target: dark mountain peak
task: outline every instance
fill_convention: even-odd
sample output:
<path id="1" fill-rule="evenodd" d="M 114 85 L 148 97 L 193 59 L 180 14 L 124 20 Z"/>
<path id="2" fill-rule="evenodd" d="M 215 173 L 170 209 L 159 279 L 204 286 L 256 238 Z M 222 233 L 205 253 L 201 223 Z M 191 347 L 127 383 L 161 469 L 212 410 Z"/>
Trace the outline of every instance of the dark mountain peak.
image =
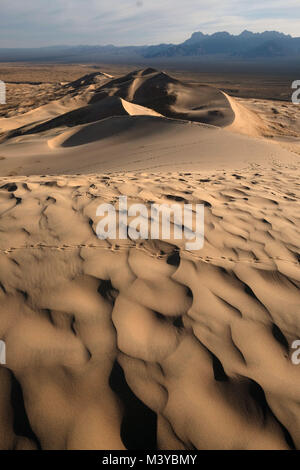
<path id="1" fill-rule="evenodd" d="M 251 38 L 256 34 L 252 32 L 247 30 L 244 30 L 240 35 L 240 37 L 247 38 Z"/>
<path id="2" fill-rule="evenodd" d="M 262 33 L 261 32 L 261 36 L 268 39 L 277 39 L 292 38 L 292 36 L 291 35 L 287 35 L 283 33 L 275 31 L 266 31 Z M 259 34 L 258 32 L 257 34 Z"/>
<path id="3" fill-rule="evenodd" d="M 231 37 L 231 34 L 226 31 L 221 31 L 223 32 L 217 32 L 211 35 L 212 38 L 216 38 L 220 39 L 224 38 L 228 39 L 227 38 Z"/>
<path id="4" fill-rule="evenodd" d="M 189 39 L 185 40 L 183 44 L 194 44 L 199 42 L 205 38 L 207 36 L 201 32 L 194 32 Z"/>
<path id="5" fill-rule="evenodd" d="M 206 35 L 204 33 L 200 32 L 194 32 L 193 34 L 192 32 L 191 39 L 193 38 L 194 39 L 204 38 Z"/>

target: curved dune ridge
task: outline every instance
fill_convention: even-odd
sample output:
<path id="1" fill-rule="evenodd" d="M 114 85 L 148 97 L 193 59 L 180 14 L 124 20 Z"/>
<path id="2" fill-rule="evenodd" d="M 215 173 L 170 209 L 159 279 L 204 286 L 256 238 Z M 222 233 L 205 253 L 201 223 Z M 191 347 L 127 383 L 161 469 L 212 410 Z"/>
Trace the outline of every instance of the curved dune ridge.
<path id="1" fill-rule="evenodd" d="M 94 73 L 63 86 L 64 96 L 43 106 L 24 114 L 0 120 L 0 127 L 3 131 L 0 137 L 1 145 L 0 173 L 6 175 L 25 175 L 47 173 L 51 174 L 108 171 L 120 171 L 125 168 L 132 171 L 147 170 L 183 170 L 188 166 L 192 169 L 239 168 L 254 164 L 263 164 L 275 162 L 294 162 L 296 156 L 292 148 L 265 141 L 261 136 L 267 134 L 270 126 L 251 110 L 215 88 L 208 86 L 182 83 L 164 73 L 151 69 L 144 69 L 116 79 Z"/>
<path id="2" fill-rule="evenodd" d="M 256 137 L 265 135 L 268 131 L 268 126 L 260 116 L 256 113 L 247 108 L 238 102 L 233 98 L 224 93 L 229 102 L 232 109 L 234 113 L 235 117 L 233 121 L 227 128 L 227 130 L 243 134 L 250 136 Z"/>
<path id="3" fill-rule="evenodd" d="M 0 186 L 0 336 L 7 344 L 7 365 L 0 367 L 0 446 L 4 449 L 152 449 L 287 449 L 300 446 L 299 370 L 291 361 L 291 343 L 299 337 L 300 274 L 299 263 L 299 170 L 278 166 L 271 169 L 258 167 L 240 173 L 220 172 L 163 174 L 157 173 L 46 177 L 2 178 Z M 205 246 L 200 252 L 186 252 L 182 242 L 98 240 L 95 233 L 97 223 L 96 210 L 101 202 L 115 203 L 120 194 L 127 195 L 131 202 L 164 202 L 168 200 L 205 203 Z"/>

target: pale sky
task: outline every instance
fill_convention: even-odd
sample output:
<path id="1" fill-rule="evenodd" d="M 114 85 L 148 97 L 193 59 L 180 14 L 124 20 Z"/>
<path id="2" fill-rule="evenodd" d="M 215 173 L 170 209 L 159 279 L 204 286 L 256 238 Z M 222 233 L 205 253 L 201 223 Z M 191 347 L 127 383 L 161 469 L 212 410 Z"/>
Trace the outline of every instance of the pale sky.
<path id="1" fill-rule="evenodd" d="M 33 47 L 53 45 L 77 45 L 81 44 L 98 45 L 112 44 L 117 45 L 133 45 L 156 44 L 164 42 L 180 43 L 189 37 L 192 32 L 199 31 L 210 33 L 226 30 L 237 35 L 245 29 L 257 32 L 268 30 L 275 30 L 300 37 L 300 0 L 138 0 L 0 0 L 0 47 Z"/>

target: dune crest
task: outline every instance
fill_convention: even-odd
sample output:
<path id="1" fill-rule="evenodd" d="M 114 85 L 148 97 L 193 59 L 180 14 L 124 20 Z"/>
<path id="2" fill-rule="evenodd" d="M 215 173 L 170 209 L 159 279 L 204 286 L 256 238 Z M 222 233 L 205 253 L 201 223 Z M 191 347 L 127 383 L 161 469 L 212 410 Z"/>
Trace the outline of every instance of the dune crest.
<path id="1" fill-rule="evenodd" d="M 255 137 L 263 136 L 268 133 L 268 125 L 255 113 L 238 102 L 233 98 L 226 94 L 225 94 L 235 115 L 234 120 L 231 125 L 227 126 L 227 130 Z"/>

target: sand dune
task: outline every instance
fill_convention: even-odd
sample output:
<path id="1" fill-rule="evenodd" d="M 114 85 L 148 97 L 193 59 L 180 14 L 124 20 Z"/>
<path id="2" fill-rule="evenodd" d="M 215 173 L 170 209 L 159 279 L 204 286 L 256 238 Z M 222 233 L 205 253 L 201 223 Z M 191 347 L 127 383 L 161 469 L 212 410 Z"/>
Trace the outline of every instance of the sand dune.
<path id="1" fill-rule="evenodd" d="M 270 116 L 273 104 L 234 99 L 211 87 L 184 84 L 153 69 L 145 69 L 118 79 L 94 73 L 62 86 L 61 95 L 34 110 L 1 120 L 0 172 L 0 339 L 6 342 L 7 360 L 0 368 L 0 448 L 5 449 L 265 449 L 291 449 L 300 447 L 299 370 L 291 361 L 293 341 L 300 338 L 299 316 L 300 250 L 299 160 L 296 123 L 287 134 L 279 124 L 288 126 L 295 116 L 288 107 L 284 121 Z M 97 236 L 97 208 L 102 202 L 116 205 L 120 195 L 127 195 L 130 204 L 141 203 L 148 207 L 154 203 L 205 204 L 205 242 L 202 251 L 187 251 L 184 240 L 120 240 L 116 239 L 100 240 Z M 295 139 L 281 143 L 280 134 Z"/>
<path id="2" fill-rule="evenodd" d="M 252 111 L 230 97 L 211 87 L 186 85 L 162 73 L 149 68 L 104 83 L 95 83 L 95 73 L 64 87 L 74 90 L 70 94 L 18 117 L 0 120 L 2 129 L 0 171 L 4 175 L 29 174 L 92 173 L 98 171 L 120 171 L 124 168 L 134 171 L 145 169 L 166 171 L 174 169 L 181 170 L 187 169 L 240 168 L 253 164 L 262 164 L 276 162 L 290 163 L 295 161 L 296 155 L 288 148 L 264 142 L 260 137 L 267 132 L 268 125 Z"/>
<path id="3" fill-rule="evenodd" d="M 153 109 L 167 117 L 190 120 L 220 126 L 225 126 L 232 122 L 234 115 L 226 96 L 215 88 L 204 85 L 190 85 L 184 84 L 162 72 L 157 71 L 153 69 L 148 69 L 131 73 L 120 79 L 113 80 L 102 87 L 100 92 L 122 97 L 126 100 Z M 96 95 L 94 99 L 98 99 Z"/>
<path id="4" fill-rule="evenodd" d="M 297 184 L 299 172 L 277 166 L 273 170 L 261 167 L 235 174 L 230 172 L 180 173 L 165 175 L 158 173 L 47 177 L 2 178 L 0 193 L 1 224 L 0 255 L 1 336 L 7 343 L 7 367 L 2 368 L 2 413 L 7 414 L 2 425 L 1 444 L 4 448 L 23 448 L 41 445 L 43 449 L 93 448 L 97 449 L 146 447 L 157 440 L 159 449 L 287 449 L 293 445 L 299 446 L 299 373 L 289 358 L 291 342 L 299 337 L 298 313 L 299 307 L 299 200 L 290 194 L 299 192 Z M 159 241 L 136 243 L 100 241 L 95 235 L 97 221 L 96 208 L 100 202 L 113 202 L 119 194 L 127 194 L 134 202 L 163 201 L 171 195 L 190 201 L 206 201 L 205 246 L 201 252 L 188 253 L 182 246 Z M 26 414 L 30 424 L 21 438 L 15 436 L 12 424 L 14 409 L 6 413 L 10 387 L 16 387 L 11 374 L 23 390 Z M 143 404 L 136 416 L 131 412 L 135 398 L 128 393 L 128 387 Z"/>
<path id="5" fill-rule="evenodd" d="M 39 132 L 64 125 L 72 126 L 101 119 L 110 116 L 118 116 L 124 114 L 122 103 L 132 103 L 129 113 L 130 114 L 143 114 L 142 108 L 138 111 L 138 105 L 146 108 L 144 114 L 149 114 L 151 109 L 153 115 L 162 115 L 166 117 L 181 119 L 205 123 L 222 127 L 231 124 L 234 119 L 234 115 L 227 96 L 215 88 L 202 85 L 186 85 L 161 72 L 151 69 L 147 69 L 132 73 L 122 78 L 103 81 L 102 75 L 98 73 L 88 75 L 76 81 L 63 86 L 64 96 L 57 101 L 52 102 L 20 116 L 9 119 L 5 118 L 0 120 L 0 127 L 3 131 L 17 129 L 16 133 L 9 134 L 9 137 L 21 134 Z M 36 115 L 40 115 L 37 121 L 45 123 L 34 127 Z M 60 112 L 56 109 L 60 105 Z"/>

